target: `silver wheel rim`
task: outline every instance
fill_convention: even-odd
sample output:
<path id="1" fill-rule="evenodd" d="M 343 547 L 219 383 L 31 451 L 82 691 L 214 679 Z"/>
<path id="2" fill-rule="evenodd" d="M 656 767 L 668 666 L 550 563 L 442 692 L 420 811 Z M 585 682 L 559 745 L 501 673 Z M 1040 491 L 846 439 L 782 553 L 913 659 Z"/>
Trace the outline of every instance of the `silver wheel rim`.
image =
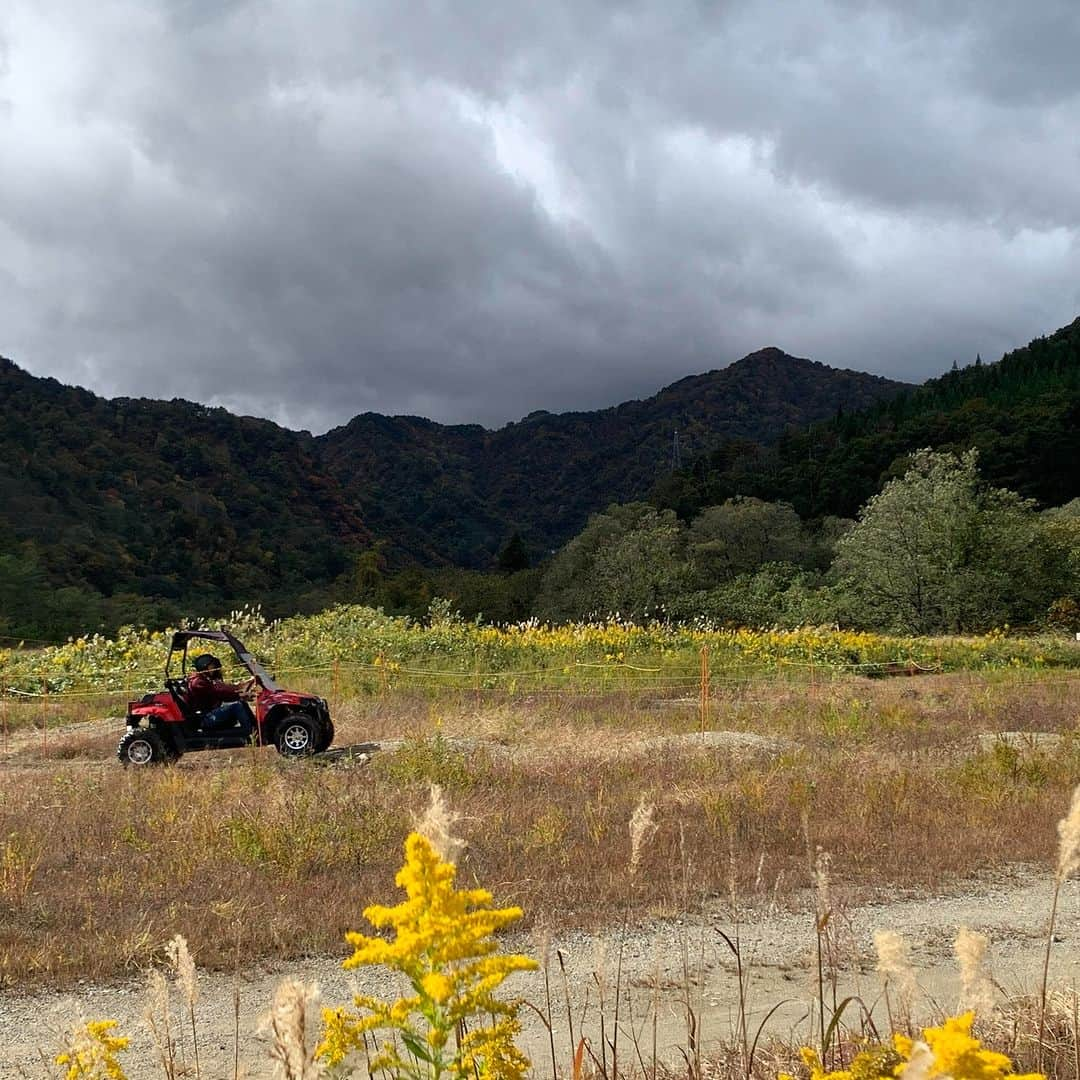
<path id="1" fill-rule="evenodd" d="M 153 757 L 153 748 L 149 742 L 144 739 L 132 741 L 128 746 L 127 751 L 128 760 L 133 764 L 138 765 L 144 765 L 149 763 Z"/>
<path id="2" fill-rule="evenodd" d="M 282 737 L 282 742 L 287 749 L 294 752 L 306 751 L 310 743 L 310 735 L 306 727 L 299 723 L 292 723 L 285 728 Z"/>

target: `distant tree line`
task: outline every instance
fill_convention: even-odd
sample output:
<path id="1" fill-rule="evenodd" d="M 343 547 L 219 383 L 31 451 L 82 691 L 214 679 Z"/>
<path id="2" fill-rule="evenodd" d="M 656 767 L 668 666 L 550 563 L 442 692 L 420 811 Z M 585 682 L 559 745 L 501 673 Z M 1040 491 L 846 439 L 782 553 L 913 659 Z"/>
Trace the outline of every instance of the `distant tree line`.
<path id="1" fill-rule="evenodd" d="M 436 598 L 445 598 L 466 617 L 509 623 L 531 617 L 559 621 L 617 615 L 631 619 L 709 620 L 717 624 L 764 626 L 836 625 L 905 633 L 982 631 L 1005 624 L 1080 630 L 1080 499 L 1040 512 L 1034 501 L 986 483 L 979 474 L 977 451 L 955 454 L 921 449 L 909 457 L 904 475 L 891 479 L 850 519 L 828 516 L 808 522 L 788 503 L 738 495 L 682 520 L 673 510 L 642 502 L 614 505 L 592 516 L 583 530 L 543 565 L 533 567 L 520 536 L 509 537 L 491 570 L 392 568 L 378 543 L 357 554 L 350 569 L 322 588 L 309 591 L 302 609 L 314 610 L 338 602 L 359 602 L 422 619 Z M 184 614 L 179 605 L 163 611 L 160 601 L 121 591 L 107 598 L 75 586 L 52 589 L 32 550 L 0 553 L 0 634 L 51 639 L 101 623 L 174 621 Z"/>
<path id="2" fill-rule="evenodd" d="M 924 449 L 911 454 L 904 475 L 892 479 L 850 519 L 827 516 L 813 522 L 802 519 L 790 504 L 740 496 L 706 508 L 686 522 L 673 511 L 642 502 L 614 505 L 590 518 L 587 526 L 543 567 L 533 570 L 507 558 L 499 572 L 383 573 L 374 550 L 359 558 L 351 598 L 419 616 L 436 596 L 447 597 L 463 615 L 507 622 L 533 616 L 552 622 L 617 615 L 631 619 L 709 620 L 717 624 L 764 626 L 834 625 L 912 634 L 983 631 L 1004 625 L 1080 629 L 1080 498 L 1058 508 L 1040 511 L 1034 501 L 986 483 L 979 474 L 977 450 L 958 455 Z M 521 551 L 515 538 L 503 553 Z"/>

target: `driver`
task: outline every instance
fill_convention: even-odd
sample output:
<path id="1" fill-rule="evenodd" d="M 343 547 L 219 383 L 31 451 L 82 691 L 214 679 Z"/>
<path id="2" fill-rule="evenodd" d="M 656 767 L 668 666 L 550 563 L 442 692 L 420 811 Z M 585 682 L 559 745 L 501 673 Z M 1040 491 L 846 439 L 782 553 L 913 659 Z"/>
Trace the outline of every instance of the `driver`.
<path id="1" fill-rule="evenodd" d="M 206 731 L 218 731 L 237 726 L 245 737 L 250 737 L 255 730 L 255 719 L 246 699 L 252 694 L 255 684 L 254 677 L 240 684 L 230 684 L 223 680 L 221 660 L 210 654 L 201 654 L 193 660 L 194 671 L 188 676 L 187 687 L 188 702 L 193 709 L 202 713 L 202 728 Z"/>

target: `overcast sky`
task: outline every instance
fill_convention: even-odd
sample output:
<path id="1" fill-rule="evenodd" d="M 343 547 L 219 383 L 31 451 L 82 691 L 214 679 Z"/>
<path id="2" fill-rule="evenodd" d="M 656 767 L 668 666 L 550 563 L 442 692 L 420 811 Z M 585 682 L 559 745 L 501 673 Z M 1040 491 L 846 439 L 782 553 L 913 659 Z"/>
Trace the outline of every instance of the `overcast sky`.
<path id="1" fill-rule="evenodd" d="M 320 431 L 367 409 L 497 425 L 536 410 L 612 405 L 770 344 L 830 364 L 920 381 L 980 352 L 987 361 L 1080 315 L 1080 9 L 1075 0 L 709 2 L 588 0 L 175 0 L 6 0 L 0 8 L 0 352 L 29 370 L 113 395 L 182 396 Z"/>

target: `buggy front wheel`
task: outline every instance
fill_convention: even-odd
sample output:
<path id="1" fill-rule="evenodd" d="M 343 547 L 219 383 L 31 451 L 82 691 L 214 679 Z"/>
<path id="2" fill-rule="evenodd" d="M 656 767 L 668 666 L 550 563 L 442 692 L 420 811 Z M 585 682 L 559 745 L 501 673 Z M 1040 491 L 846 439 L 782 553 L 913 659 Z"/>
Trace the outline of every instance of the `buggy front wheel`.
<path id="1" fill-rule="evenodd" d="M 321 725 L 321 737 L 317 745 L 316 750 L 320 753 L 326 751 L 331 745 L 335 736 L 334 726 L 332 720 L 326 718 Z"/>
<path id="2" fill-rule="evenodd" d="M 314 720 L 304 714 L 291 714 L 280 720 L 275 733 L 275 745 L 280 755 L 297 757 L 310 755 L 316 752 L 319 742 L 319 728 Z"/>

